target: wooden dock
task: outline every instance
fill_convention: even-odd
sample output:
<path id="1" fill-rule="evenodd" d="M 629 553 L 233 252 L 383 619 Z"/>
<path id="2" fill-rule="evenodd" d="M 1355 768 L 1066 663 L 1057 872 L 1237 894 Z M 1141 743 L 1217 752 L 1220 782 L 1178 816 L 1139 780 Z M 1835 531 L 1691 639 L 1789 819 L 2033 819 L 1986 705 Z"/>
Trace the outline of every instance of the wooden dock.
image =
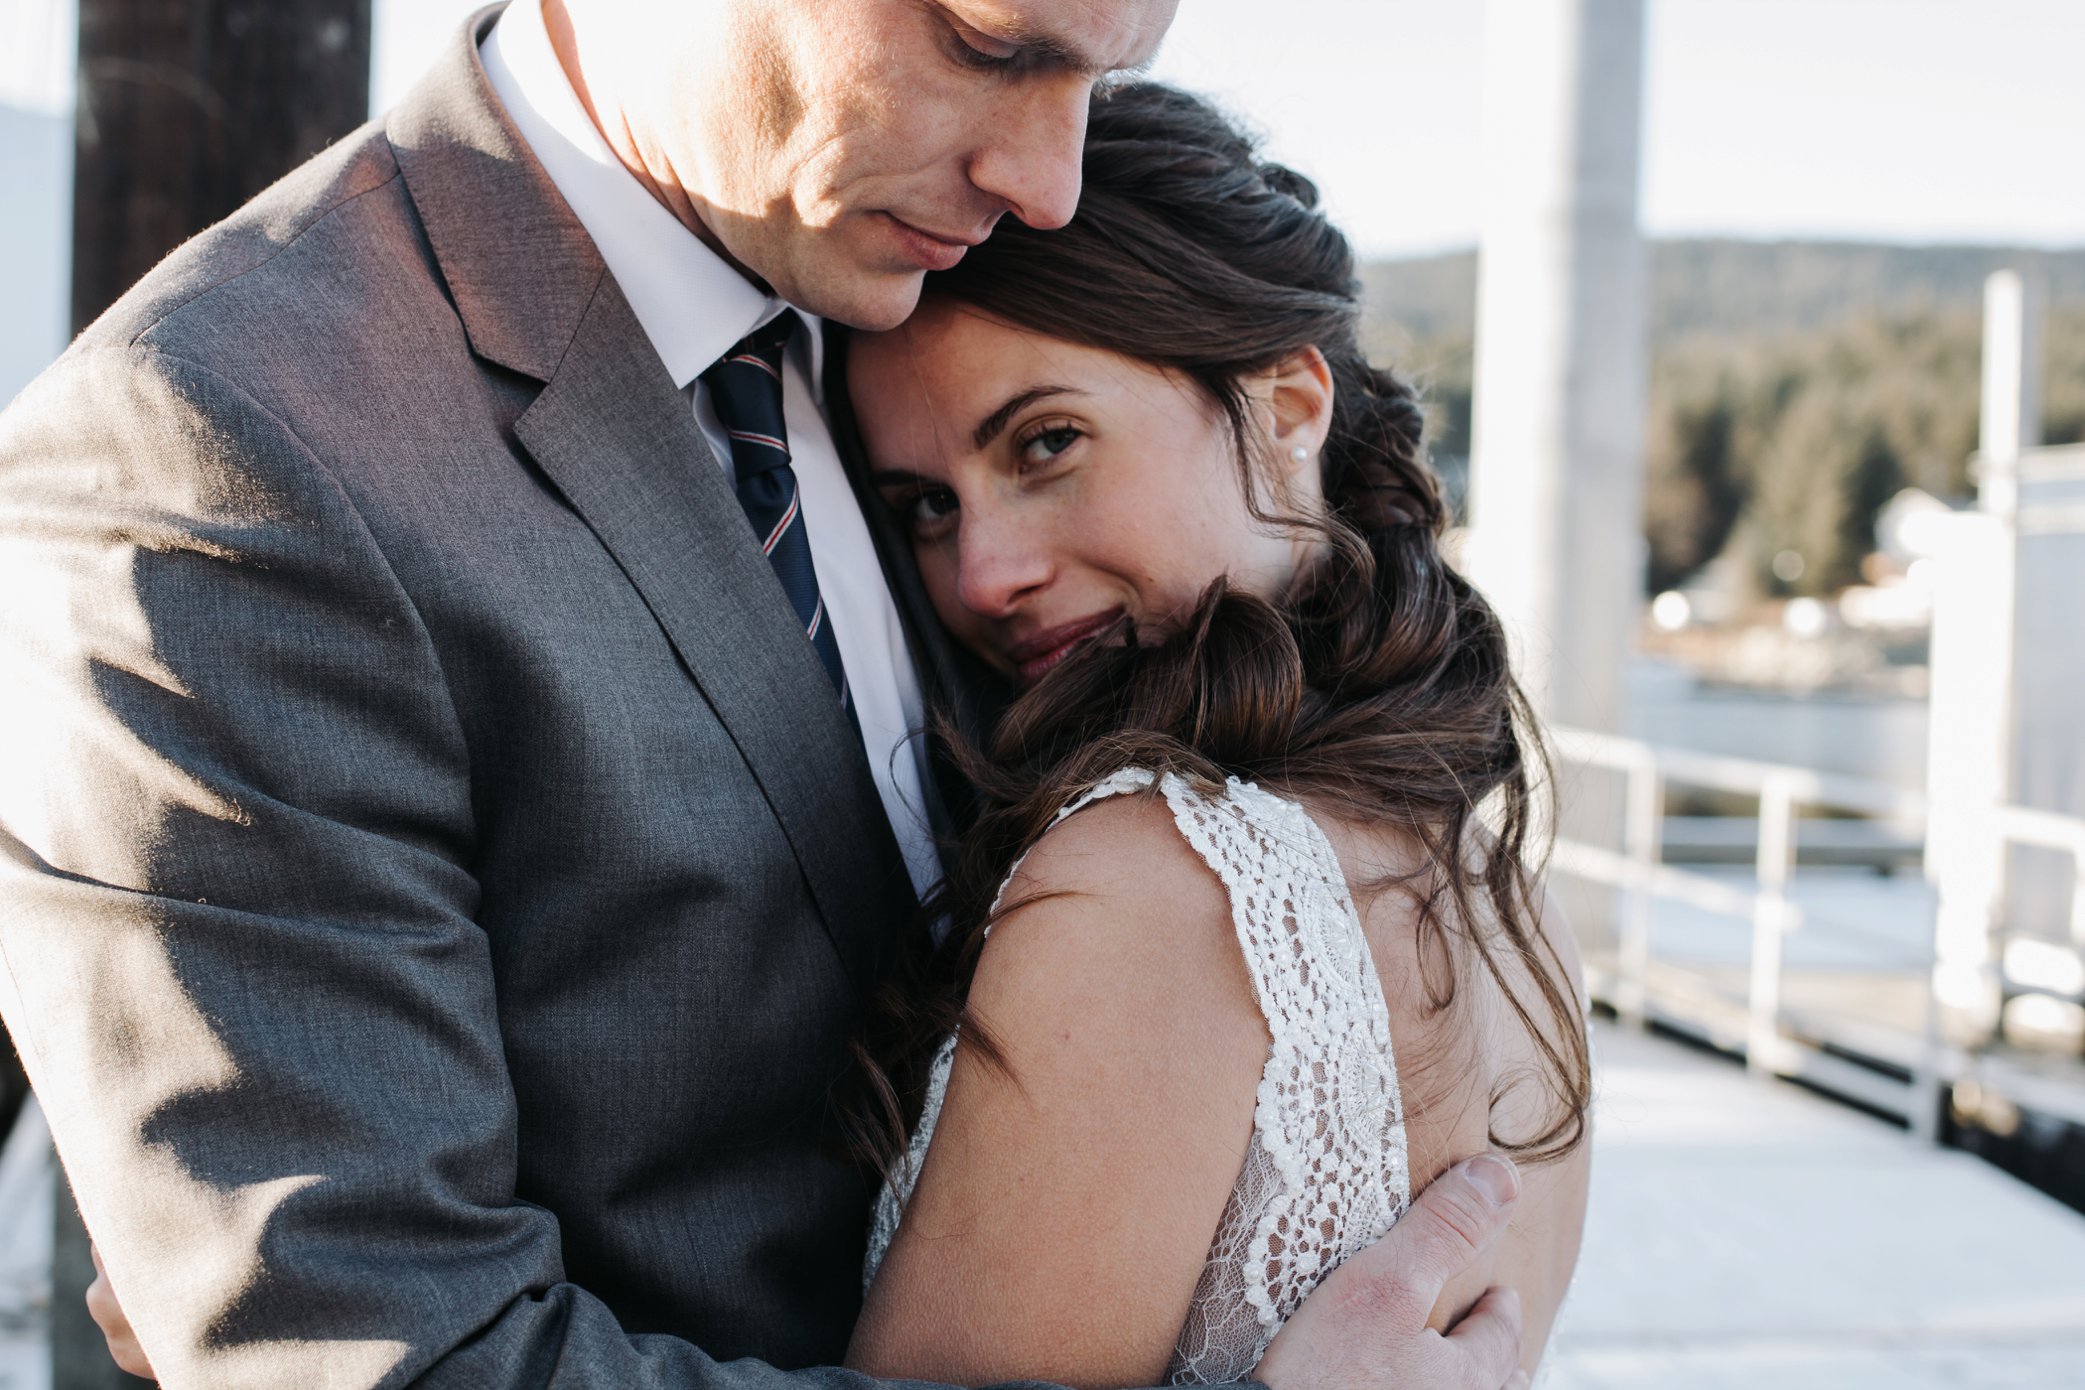
<path id="1" fill-rule="evenodd" d="M 2085 1217 L 1969 1155 L 1918 1143 L 1890 1125 L 1789 1084 L 1750 1078 L 1738 1064 L 1670 1041 L 1602 1024 L 1597 1028 L 1599 1090 L 1592 1209 L 1578 1280 L 1553 1347 L 1547 1390 L 1955 1390 L 2065 1390 L 2085 1386 Z"/>

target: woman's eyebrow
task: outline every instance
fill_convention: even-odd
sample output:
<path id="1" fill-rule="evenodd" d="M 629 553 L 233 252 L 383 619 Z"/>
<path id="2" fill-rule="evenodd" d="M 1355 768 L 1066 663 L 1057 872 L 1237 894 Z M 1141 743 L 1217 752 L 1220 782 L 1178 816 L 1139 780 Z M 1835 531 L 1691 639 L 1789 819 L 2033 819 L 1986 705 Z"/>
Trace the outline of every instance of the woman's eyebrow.
<path id="1" fill-rule="evenodd" d="M 871 470 L 868 480 L 872 487 L 880 488 L 892 486 L 925 486 L 930 482 L 924 475 L 908 469 L 885 468 Z"/>
<path id="2" fill-rule="evenodd" d="M 988 415 L 978 424 L 973 433 L 973 446 L 982 451 L 1000 434 L 1020 411 L 1039 400 L 1058 395 L 1083 396 L 1089 394 L 1076 388 L 1059 385 L 1040 385 L 1015 394 Z"/>

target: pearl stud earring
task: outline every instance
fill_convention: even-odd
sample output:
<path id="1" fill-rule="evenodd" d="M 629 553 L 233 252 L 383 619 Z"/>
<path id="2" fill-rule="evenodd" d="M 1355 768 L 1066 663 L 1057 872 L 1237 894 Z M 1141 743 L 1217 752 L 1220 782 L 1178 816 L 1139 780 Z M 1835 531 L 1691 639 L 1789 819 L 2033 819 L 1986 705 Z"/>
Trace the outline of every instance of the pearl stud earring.
<path id="1" fill-rule="evenodd" d="M 1310 456 L 1307 448 L 1303 446 L 1297 446 L 1291 450 L 1291 457 L 1296 463 L 1301 464 L 1307 462 Z"/>

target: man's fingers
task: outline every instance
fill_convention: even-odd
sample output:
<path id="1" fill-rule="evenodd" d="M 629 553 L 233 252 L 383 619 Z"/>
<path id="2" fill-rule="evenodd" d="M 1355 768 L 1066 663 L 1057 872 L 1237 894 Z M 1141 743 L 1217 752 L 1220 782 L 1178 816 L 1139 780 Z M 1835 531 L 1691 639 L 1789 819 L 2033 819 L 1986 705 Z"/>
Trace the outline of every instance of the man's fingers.
<path id="1" fill-rule="evenodd" d="M 1415 1198 L 1411 1206 L 1385 1237 L 1355 1259 L 1367 1263 L 1368 1276 L 1396 1292 L 1395 1301 L 1417 1303 L 1423 1319 L 1432 1309 L 1447 1282 L 1471 1264 L 1505 1228 L 1520 1190 L 1518 1172 L 1509 1160 L 1489 1152 L 1468 1159 L 1445 1172 Z"/>
<path id="2" fill-rule="evenodd" d="M 1474 1368 L 1470 1383 L 1501 1386 L 1508 1390 L 1528 1384 L 1519 1369 L 1523 1336 L 1523 1314 L 1519 1295 L 1511 1288 L 1495 1287 L 1449 1332 L 1447 1338 L 1467 1364 Z"/>
<path id="3" fill-rule="evenodd" d="M 1520 1191 L 1517 1170 L 1502 1156 L 1486 1154 L 1464 1161 L 1435 1180 L 1383 1237 L 1332 1272 L 1284 1324 L 1259 1365 L 1258 1379 L 1277 1390 L 1398 1383 L 1464 1390 L 1508 1388 L 1520 1358 L 1522 1318 L 1519 1296 L 1510 1290 L 1494 1289 L 1444 1338 L 1428 1330 L 1428 1322 L 1447 1282 L 1467 1269 L 1504 1230 Z"/>
<path id="4" fill-rule="evenodd" d="M 1530 1390 L 1532 1383 L 1531 1378 L 1525 1370 L 1517 1370 L 1514 1374 L 1506 1383 L 1503 1390 Z"/>

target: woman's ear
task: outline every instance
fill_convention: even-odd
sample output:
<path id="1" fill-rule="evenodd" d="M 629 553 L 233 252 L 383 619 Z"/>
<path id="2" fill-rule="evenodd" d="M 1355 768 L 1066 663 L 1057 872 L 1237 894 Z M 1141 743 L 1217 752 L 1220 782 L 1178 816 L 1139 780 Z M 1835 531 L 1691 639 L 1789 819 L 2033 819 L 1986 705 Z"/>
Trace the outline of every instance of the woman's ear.
<path id="1" fill-rule="evenodd" d="M 1263 378 L 1264 401 L 1270 415 L 1270 435 L 1275 463 L 1283 474 L 1293 479 L 1315 465 L 1331 426 L 1336 389 L 1328 362 L 1317 347 L 1309 344 L 1272 368 Z"/>

